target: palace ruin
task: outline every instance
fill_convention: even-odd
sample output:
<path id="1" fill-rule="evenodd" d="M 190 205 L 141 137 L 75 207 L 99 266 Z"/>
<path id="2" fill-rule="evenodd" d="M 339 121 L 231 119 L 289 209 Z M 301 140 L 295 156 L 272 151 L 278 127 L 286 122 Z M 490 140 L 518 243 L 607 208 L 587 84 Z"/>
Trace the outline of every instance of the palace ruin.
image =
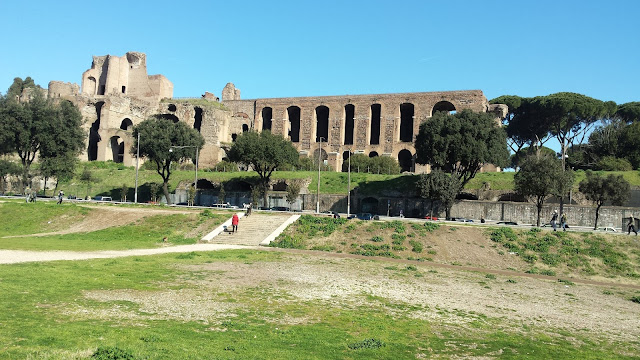
<path id="1" fill-rule="evenodd" d="M 403 171 L 424 172 L 429 168 L 415 163 L 414 141 L 421 123 L 425 122 L 437 111 L 453 112 L 465 109 L 481 112 L 493 112 L 498 120 L 506 114 L 506 105 L 490 105 L 481 90 L 359 95 L 250 99 L 242 100 L 239 89 L 229 82 L 222 91 L 222 101 L 210 93 L 191 99 L 173 99 L 173 85 L 164 75 L 147 75 L 146 54 L 129 51 L 125 56 L 94 56 L 91 68 L 83 73 L 81 87 L 75 84 L 53 81 L 49 83 L 48 96 L 72 101 L 81 111 L 86 121 L 87 139 L 85 152 L 80 156 L 84 161 L 109 160 L 131 166 L 136 163 L 128 148 L 133 144 L 132 127 L 151 116 L 159 116 L 176 122 L 183 121 L 199 131 L 205 139 L 205 147 L 200 151 L 199 163 L 201 167 L 213 166 L 225 157 L 222 143 L 232 143 L 241 132 L 269 130 L 291 140 L 302 156 L 321 157 L 339 172 L 350 153 L 361 153 L 371 156 L 389 156 L 397 159 Z M 490 166 L 485 170 L 496 170 Z"/>

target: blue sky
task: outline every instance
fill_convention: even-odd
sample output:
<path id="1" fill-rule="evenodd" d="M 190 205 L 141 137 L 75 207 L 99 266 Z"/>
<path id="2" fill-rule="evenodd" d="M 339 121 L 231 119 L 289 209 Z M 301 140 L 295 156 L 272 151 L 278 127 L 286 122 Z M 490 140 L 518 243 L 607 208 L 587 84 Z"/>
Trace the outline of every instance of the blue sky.
<path id="1" fill-rule="evenodd" d="M 208 90 L 219 96 L 226 82 L 233 82 L 242 92 L 242 98 L 358 94 L 481 89 L 489 99 L 506 94 L 533 96 L 563 91 L 577 92 L 600 99 L 623 103 L 640 99 L 640 0 L 574 1 L 375 1 L 163 1 L 135 2 L 114 0 L 109 2 L 64 1 L 0 1 L 0 23 L 3 29 L 3 49 L 0 58 L 0 92 L 4 93 L 15 77 L 31 76 L 43 87 L 51 80 L 80 83 L 82 72 L 90 67 L 93 55 L 123 55 L 128 51 L 146 52 L 149 74 L 163 74 L 173 82 L 175 97 L 199 96 Z"/>

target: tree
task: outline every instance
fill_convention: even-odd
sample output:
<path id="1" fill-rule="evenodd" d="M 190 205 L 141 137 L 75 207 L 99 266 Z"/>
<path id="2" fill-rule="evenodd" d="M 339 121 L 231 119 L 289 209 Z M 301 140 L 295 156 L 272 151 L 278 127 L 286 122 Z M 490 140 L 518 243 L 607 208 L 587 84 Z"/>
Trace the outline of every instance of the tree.
<path id="1" fill-rule="evenodd" d="M 220 185 L 220 187 L 218 195 L 218 203 L 221 204 L 225 202 L 226 194 L 225 186 L 225 182 L 221 182 Z"/>
<path id="2" fill-rule="evenodd" d="M 461 189 L 460 183 L 458 179 L 440 170 L 437 169 L 428 174 L 421 174 L 416 184 L 419 196 L 430 200 L 431 217 L 433 215 L 434 203 L 437 202 L 445 208 L 446 217 L 447 219 L 451 218 L 450 212 L 456 197 Z"/>
<path id="3" fill-rule="evenodd" d="M 172 203 L 169 194 L 168 183 L 172 172 L 171 168 L 172 162 L 178 162 L 188 158 L 195 159 L 196 149 L 200 150 L 204 144 L 204 139 L 200 133 L 183 122 L 174 122 L 170 120 L 155 117 L 145 120 L 133 128 L 133 142 L 131 150 L 134 154 L 138 145 L 138 134 L 140 134 L 140 156 L 145 157 L 154 164 L 157 172 L 163 180 L 162 188 L 168 205 Z"/>
<path id="4" fill-rule="evenodd" d="M 596 207 L 594 230 L 597 230 L 598 219 L 601 206 L 608 202 L 614 205 L 621 206 L 628 197 L 630 190 L 630 184 L 624 179 L 622 175 L 617 175 L 609 174 L 606 178 L 599 174 L 587 170 L 585 179 L 580 182 L 579 187 L 579 191 L 583 193 L 587 199 L 595 203 Z"/>
<path id="5" fill-rule="evenodd" d="M 92 184 L 99 182 L 101 180 L 97 177 L 85 166 L 82 172 L 79 177 L 79 181 L 85 185 L 86 187 L 86 196 L 84 197 L 88 197 Z"/>
<path id="6" fill-rule="evenodd" d="M 517 193 L 531 200 L 536 204 L 537 210 L 537 226 L 540 226 L 540 220 L 541 210 L 545 200 L 549 195 L 556 194 L 566 189 L 569 176 L 573 177 L 573 172 L 567 172 L 563 171 L 561 162 L 557 158 L 547 155 L 531 155 L 522 162 L 520 170 L 514 175 L 514 188 Z"/>
<path id="7" fill-rule="evenodd" d="M 196 192 L 195 186 L 191 185 L 189 185 L 188 188 L 188 205 L 189 205 L 193 206 L 195 202 Z"/>
<path id="8" fill-rule="evenodd" d="M 17 175 L 21 173 L 21 169 L 19 165 L 11 161 L 3 159 L 0 159 L 0 193 L 4 194 L 6 187 L 7 179 L 7 175 Z"/>
<path id="9" fill-rule="evenodd" d="M 77 156 L 83 148 L 85 135 L 81 127 L 82 123 L 82 117 L 78 109 L 68 101 L 55 102 L 46 100 L 41 91 L 33 91 L 25 102 L 18 102 L 15 98 L 5 97 L 0 98 L 0 128 L 2 144 L 0 148 L 0 153 L 15 154 L 21 159 L 23 169 L 22 180 L 23 186 L 29 182 L 30 168 L 36 156 L 43 158 L 62 156 Z"/>
<path id="10" fill-rule="evenodd" d="M 264 207 L 268 202 L 267 193 L 270 181 L 270 177 L 277 168 L 284 165 L 297 165 L 299 157 L 298 152 L 289 141 L 278 135 L 272 134 L 269 130 L 260 132 L 250 131 L 238 136 L 227 153 L 229 160 L 235 162 L 239 162 L 252 167 L 258 174 L 260 178 L 259 182 L 263 192 Z"/>
<path id="11" fill-rule="evenodd" d="M 45 183 L 45 192 L 46 190 L 46 184 L 49 178 L 56 178 L 56 183 L 54 193 L 55 193 L 61 180 L 63 181 L 68 180 L 74 177 L 75 168 L 78 162 L 78 158 L 70 154 L 59 155 L 61 156 L 39 158 L 40 168 L 40 174 L 44 177 Z"/>
<path id="12" fill-rule="evenodd" d="M 369 163 L 370 169 L 370 173 L 375 174 L 399 174 L 401 170 L 397 160 L 389 156 L 376 156 L 371 158 Z"/>
<path id="13" fill-rule="evenodd" d="M 461 112 L 451 115 L 444 112 L 436 112 L 433 117 L 421 125 L 415 143 L 417 157 L 416 161 L 421 164 L 429 164 L 433 167 L 449 173 L 460 182 L 461 190 L 474 177 L 484 164 L 493 164 L 497 166 L 506 166 L 509 155 L 506 142 L 506 134 L 490 113 L 477 113 L 466 109 Z"/>
<path id="14" fill-rule="evenodd" d="M 127 194 L 129 190 L 128 186 L 124 183 L 123 183 L 121 188 L 120 190 L 121 200 L 122 202 L 126 202 L 127 200 Z"/>
<path id="15" fill-rule="evenodd" d="M 635 122 L 640 121 L 640 102 L 629 102 L 618 106 L 616 113 L 616 117 L 622 120 L 627 123 Z"/>
<path id="16" fill-rule="evenodd" d="M 301 188 L 301 184 L 297 181 L 293 180 L 288 184 L 287 185 L 287 194 L 286 199 L 289 204 L 291 209 L 293 203 L 296 201 L 299 195 Z"/>
<path id="17" fill-rule="evenodd" d="M 536 98 L 525 98 L 513 95 L 503 95 L 490 101 L 491 104 L 504 104 L 508 106 L 508 112 L 506 117 L 502 121 L 506 131 L 508 140 L 508 144 L 513 153 L 517 153 L 526 146 L 537 149 L 543 145 L 549 138 L 549 125 L 538 118 L 533 105 Z"/>

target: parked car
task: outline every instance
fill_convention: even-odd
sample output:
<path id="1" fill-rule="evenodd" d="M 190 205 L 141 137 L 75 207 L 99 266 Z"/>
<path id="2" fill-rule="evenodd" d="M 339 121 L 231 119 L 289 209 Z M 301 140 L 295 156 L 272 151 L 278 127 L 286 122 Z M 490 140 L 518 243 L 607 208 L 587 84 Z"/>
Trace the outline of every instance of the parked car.
<path id="1" fill-rule="evenodd" d="M 93 199 L 93 200 L 98 201 L 112 201 L 112 198 L 109 196 L 95 196 Z"/>
<path id="2" fill-rule="evenodd" d="M 362 220 L 373 220 L 373 215 L 370 213 L 359 213 L 355 216 L 359 219 Z"/>
<path id="3" fill-rule="evenodd" d="M 500 221 L 498 222 L 497 223 L 497 224 L 508 225 L 518 225 L 518 223 L 513 221 Z"/>
<path id="4" fill-rule="evenodd" d="M 324 211 L 323 214 L 325 214 L 331 217 L 336 218 L 340 218 L 340 217 L 339 213 L 338 213 L 334 211 Z"/>
<path id="5" fill-rule="evenodd" d="M 424 219 L 429 220 L 436 220 L 437 222 L 438 218 L 439 217 L 434 216 L 431 216 L 427 215 L 428 216 L 424 216 Z"/>
<path id="6" fill-rule="evenodd" d="M 281 206 L 277 206 L 275 207 L 271 207 L 270 210 L 275 211 L 290 211 L 290 208 L 288 207 Z"/>

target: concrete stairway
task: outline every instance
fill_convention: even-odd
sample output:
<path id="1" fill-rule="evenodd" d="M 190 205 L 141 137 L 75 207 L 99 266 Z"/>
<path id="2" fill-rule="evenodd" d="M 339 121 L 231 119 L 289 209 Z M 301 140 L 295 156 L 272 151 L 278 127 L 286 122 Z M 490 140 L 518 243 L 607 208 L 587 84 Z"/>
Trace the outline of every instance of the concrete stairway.
<path id="1" fill-rule="evenodd" d="M 274 233 L 277 229 L 290 220 L 292 216 L 289 214 L 262 214 L 254 212 L 251 216 L 239 218 L 238 232 L 234 233 L 229 233 L 224 230 L 211 239 L 203 242 L 215 244 L 223 244 L 244 245 L 255 246 L 259 245 L 268 237 Z M 229 224 L 229 229 L 232 227 Z"/>

